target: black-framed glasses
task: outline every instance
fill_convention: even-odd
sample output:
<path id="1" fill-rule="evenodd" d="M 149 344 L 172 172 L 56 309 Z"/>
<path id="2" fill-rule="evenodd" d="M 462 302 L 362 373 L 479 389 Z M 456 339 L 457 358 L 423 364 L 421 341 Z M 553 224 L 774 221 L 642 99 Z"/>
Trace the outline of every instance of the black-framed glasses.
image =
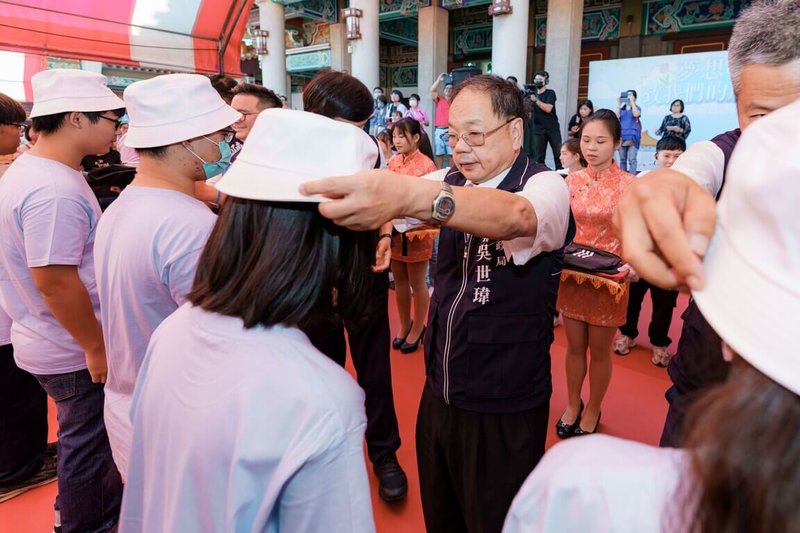
<path id="1" fill-rule="evenodd" d="M 16 126 L 21 134 L 24 133 L 26 126 L 24 123 L 10 122 L 3 122 L 5 123 L 0 123 L 1 124 L 3 125 Z"/>
<path id="2" fill-rule="evenodd" d="M 119 128 L 123 123 L 120 118 L 113 118 L 101 115 L 98 117 L 112 122 L 115 124 L 115 128 Z"/>
<path id="3" fill-rule="evenodd" d="M 236 110 L 242 115 L 240 119 L 237 120 L 237 122 L 246 119 L 248 116 L 257 115 L 261 112 L 259 111 L 240 111 Z"/>
<path id="4" fill-rule="evenodd" d="M 513 121 L 519 117 L 513 117 L 497 127 L 489 131 L 483 132 L 476 132 L 478 131 L 469 132 L 459 135 L 450 132 L 442 134 L 441 138 L 448 143 L 451 148 L 455 147 L 459 139 L 463 140 L 469 147 L 477 147 L 485 144 L 485 139 Z"/>

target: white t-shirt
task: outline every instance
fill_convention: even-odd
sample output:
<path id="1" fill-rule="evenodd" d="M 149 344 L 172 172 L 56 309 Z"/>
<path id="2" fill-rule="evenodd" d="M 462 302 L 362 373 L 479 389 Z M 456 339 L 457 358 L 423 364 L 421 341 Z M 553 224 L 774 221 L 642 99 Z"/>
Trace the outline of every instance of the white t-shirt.
<path id="1" fill-rule="evenodd" d="M 11 337 L 17 366 L 31 373 L 48 375 L 72 372 L 86 368 L 84 351 L 53 315 L 33 282 L 30 268 L 54 265 L 74 265 L 91 298 L 96 318 L 99 319 L 99 304 L 96 293 L 93 254 L 95 231 L 101 212 L 95 196 L 81 173 L 59 162 L 35 156 L 26 152 L 15 161 L 0 180 L 0 306 L 12 319 Z"/>
<path id="2" fill-rule="evenodd" d="M 688 468 L 688 455 L 686 451 L 672 448 L 660 448 L 604 435 L 594 435 L 566 440 L 548 451 L 523 485 L 512 504 L 504 524 L 503 533 L 568 533 L 603 532 L 626 533 L 657 532 L 671 529 L 668 514 L 671 502 L 675 501 L 679 480 Z"/>
<path id="3" fill-rule="evenodd" d="M 134 148 L 128 147 L 125 141 L 127 133 L 120 136 L 117 140 L 117 150 L 120 154 L 120 158 L 123 165 L 138 167 L 140 160 L 139 154 Z"/>
<path id="4" fill-rule="evenodd" d="M 6 345 L 11 343 L 11 334 L 10 332 L 12 324 L 12 320 L 4 311 L 0 310 L 0 346 Z"/>
<path id="5" fill-rule="evenodd" d="M 129 414 L 136 379 L 152 333 L 162 321 L 184 303 L 192 285 L 198 259 L 217 217 L 199 200 L 177 191 L 129 185 L 105 212 L 98 225 L 95 246 L 95 264 L 108 366 L 108 378 L 105 387 L 105 422 L 115 462 L 124 480 L 126 475 L 132 429 Z"/>
<path id="6" fill-rule="evenodd" d="M 185 304 L 163 322 L 153 334 L 138 380 L 132 406 L 133 443 L 120 520 L 120 533 L 167 531 L 215 532 L 228 531 L 351 533 L 375 531 L 363 449 L 363 437 L 366 424 L 363 392 L 345 370 L 315 349 L 305 335 L 297 329 L 280 326 L 245 330 L 240 319 L 219 315 Z"/>
<path id="7" fill-rule="evenodd" d="M 717 196 L 721 190 L 724 178 L 725 155 L 720 147 L 711 141 L 702 141 L 693 144 L 682 154 L 675 161 L 671 169 L 685 174 L 691 178 L 713 196 Z"/>
<path id="8" fill-rule="evenodd" d="M 0 346 L 6 345 L 11 343 L 11 333 L 10 333 L 12 322 L 11 318 L 0 308 Z M 0 179 L 3 176 L 9 165 L 5 164 L 0 164 Z"/>
<path id="9" fill-rule="evenodd" d="M 544 171 L 530 177 L 521 191 L 515 193 L 529 200 L 537 216 L 537 234 L 533 237 L 519 237 L 509 241 L 504 241 L 504 248 L 507 258 L 518 265 L 523 265 L 542 252 L 552 251 L 563 247 L 569 225 L 570 201 L 569 190 L 562 176 L 553 171 Z M 489 188 L 497 188 L 512 169 L 508 168 L 493 178 L 474 186 Z M 423 178 L 442 182 L 451 169 L 446 167 L 428 174 Z M 468 180 L 466 186 L 473 186 Z"/>

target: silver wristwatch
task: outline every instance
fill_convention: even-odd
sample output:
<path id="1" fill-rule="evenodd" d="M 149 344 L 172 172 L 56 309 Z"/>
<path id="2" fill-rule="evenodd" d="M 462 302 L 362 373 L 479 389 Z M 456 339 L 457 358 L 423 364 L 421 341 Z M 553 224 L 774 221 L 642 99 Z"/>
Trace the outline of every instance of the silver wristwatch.
<path id="1" fill-rule="evenodd" d="M 455 211 L 455 200 L 452 189 L 451 184 L 442 181 L 441 186 L 441 190 L 433 202 L 431 219 L 436 222 L 441 223 L 445 223 L 451 218 Z"/>

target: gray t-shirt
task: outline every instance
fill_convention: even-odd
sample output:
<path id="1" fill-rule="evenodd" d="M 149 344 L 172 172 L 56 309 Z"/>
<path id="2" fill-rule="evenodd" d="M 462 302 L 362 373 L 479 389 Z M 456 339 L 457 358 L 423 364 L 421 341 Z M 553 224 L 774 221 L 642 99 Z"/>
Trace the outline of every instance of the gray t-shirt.
<path id="1" fill-rule="evenodd" d="M 129 185 L 105 212 L 98 226 L 95 247 L 95 261 L 108 368 L 108 378 L 105 388 L 105 412 L 106 426 L 115 461 L 124 479 L 126 473 L 131 430 L 129 415 L 130 403 L 137 377 L 151 334 L 163 320 L 185 302 L 192 285 L 199 256 L 217 217 L 200 201 L 182 192 Z"/>
<path id="2" fill-rule="evenodd" d="M 187 303 L 166 319 L 153 334 L 137 384 L 131 410 L 134 428 L 132 450 L 119 527 L 120 532 L 190 531 L 201 533 L 223 531 L 369 533 L 375 531 L 363 446 L 365 425 L 364 393 L 346 371 L 316 349 L 299 329 L 282 326 L 245 328 L 241 319 L 206 312 Z"/>
<path id="3" fill-rule="evenodd" d="M 58 265 L 76 266 L 81 282 L 86 286 L 96 315 L 99 320 L 99 306 L 95 285 L 93 250 L 96 226 L 101 214 L 97 200 L 81 172 L 56 161 L 32 155 L 27 152 L 14 161 L 0 181 L 0 306 L 12 319 L 11 335 L 17 366 L 33 374 L 51 375 L 73 372 L 86 368 L 85 352 L 54 316 L 32 280 L 31 268 Z"/>

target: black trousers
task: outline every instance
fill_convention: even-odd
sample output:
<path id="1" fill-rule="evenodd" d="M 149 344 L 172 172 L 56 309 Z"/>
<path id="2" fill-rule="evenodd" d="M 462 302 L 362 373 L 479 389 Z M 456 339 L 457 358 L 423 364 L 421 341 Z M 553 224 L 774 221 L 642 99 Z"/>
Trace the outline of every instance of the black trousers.
<path id="1" fill-rule="evenodd" d="M 12 345 L 0 345 L 0 486 L 7 486 L 23 481 L 37 473 L 42 466 L 47 443 L 48 430 L 47 407 L 47 395 L 34 377 L 27 372 L 18 368 L 14 362 Z"/>
<path id="2" fill-rule="evenodd" d="M 672 319 L 673 311 L 677 304 L 678 292 L 659 288 L 644 280 L 641 280 L 630 284 L 630 295 L 625 324 L 618 329 L 622 334 L 635 339 L 638 335 L 638 324 L 643 300 L 648 290 L 650 291 L 653 311 L 648 331 L 650 343 L 655 346 L 667 347 L 672 342 L 668 334 Z"/>
<path id="3" fill-rule="evenodd" d="M 367 418 L 367 426 L 365 434 L 369 458 L 374 463 L 386 456 L 395 453 L 401 444 L 398 423 L 394 406 L 390 359 L 390 332 L 388 310 L 388 297 L 389 283 L 388 272 L 373 275 L 367 310 L 363 320 L 356 323 L 344 322 L 338 318 L 306 328 L 305 332 L 314 346 L 343 367 L 346 359 L 346 349 L 344 333 L 346 328 L 352 358 L 359 384 L 365 392 L 365 407 Z"/>
<path id="4" fill-rule="evenodd" d="M 416 447 L 423 511 L 427 533 L 463 532 L 478 533 L 499 533 L 514 497 L 544 453 L 549 411 L 549 404 L 526 411 L 507 414 L 488 414 L 462 410 L 448 405 L 433 395 L 426 383 L 421 399 L 416 428 Z"/>
<path id="5" fill-rule="evenodd" d="M 676 354 L 671 360 L 667 370 L 673 385 L 665 394 L 669 407 L 660 442 L 660 446 L 680 447 L 685 433 L 684 420 L 687 413 L 696 399 L 710 388 L 726 379 L 729 365 L 722 357 L 721 339 L 706 321 L 692 299 L 682 317 L 684 322 Z"/>
<path id="6" fill-rule="evenodd" d="M 560 151 L 562 142 L 560 128 L 554 128 L 544 129 L 536 128 L 534 131 L 534 142 L 535 160 L 540 163 L 544 164 L 546 155 L 546 150 L 548 143 L 552 150 L 554 158 L 555 168 L 559 169 L 563 168 L 560 162 Z"/>

